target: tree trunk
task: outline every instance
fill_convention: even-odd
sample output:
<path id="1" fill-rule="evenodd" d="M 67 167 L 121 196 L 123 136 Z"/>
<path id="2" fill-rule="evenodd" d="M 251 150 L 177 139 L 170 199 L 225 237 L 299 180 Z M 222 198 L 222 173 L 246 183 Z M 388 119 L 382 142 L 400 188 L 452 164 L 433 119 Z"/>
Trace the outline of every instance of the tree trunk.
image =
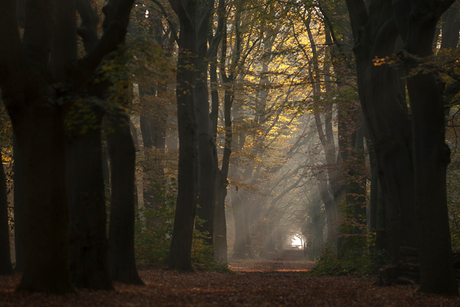
<path id="1" fill-rule="evenodd" d="M 65 163 L 65 138 L 62 112 L 57 106 L 49 105 L 43 97 L 41 101 L 35 101 L 36 105 L 20 111 L 18 110 L 10 111 L 14 129 L 17 137 L 19 150 L 21 154 L 27 176 L 25 182 L 26 186 L 25 205 L 27 218 L 26 243 L 26 263 L 23 276 L 17 290 L 58 293 L 66 293 L 73 292 L 69 276 L 69 245 L 68 212 L 66 192 Z M 32 93 L 28 93 L 29 98 Z"/>
<path id="2" fill-rule="evenodd" d="M 444 113 L 444 107 L 442 97 L 442 91 L 433 73 L 419 73 L 408 78 L 407 85 L 410 101 L 412 117 L 415 179 L 415 198 L 417 218 L 421 228 L 420 246 L 419 250 L 421 269 L 421 279 L 420 292 L 429 292 L 453 295 L 458 295 L 458 288 L 453 270 L 451 242 L 447 206 L 446 183 L 446 172 L 447 166 L 450 161 L 450 150 L 445 142 Z M 432 42 L 437 23 L 442 13 L 448 6 L 444 7 L 439 3 L 432 4 L 428 7 L 427 3 L 411 2 L 410 16 L 416 16 L 408 19 L 408 32 L 405 47 L 405 51 L 421 57 L 432 55 Z M 408 74 L 419 65 L 409 58 L 405 58 Z"/>
<path id="3" fill-rule="evenodd" d="M 13 269 L 11 264 L 10 245 L 10 240 L 8 220 L 8 205 L 7 196 L 6 177 L 2 162 L 0 173 L 0 275 L 13 274 Z M 0 159 L 2 159 L 1 153 L 0 155 Z"/>
<path id="4" fill-rule="evenodd" d="M 214 231 L 213 227 L 214 209 L 214 199 L 216 171 L 214 167 L 214 137 L 211 124 L 210 116 L 208 86 L 208 74 L 209 62 L 207 58 L 208 48 L 208 34 L 210 30 L 210 22 L 211 12 L 214 7 L 214 0 L 208 0 L 206 1 L 198 1 L 197 4 L 196 40 L 197 54 L 196 65 L 198 72 L 195 81 L 196 114 L 197 130 L 198 157 L 197 190 L 197 215 L 202 221 L 202 225 L 198 225 L 197 229 L 203 232 L 207 233 L 206 242 L 209 246 L 213 244 L 213 237 Z"/>
<path id="5" fill-rule="evenodd" d="M 106 224 L 105 191 L 103 173 L 102 157 L 101 128 L 102 116 L 100 111 L 95 110 L 97 121 L 93 123 L 96 128 L 90 127 L 83 135 L 81 131 L 82 127 L 68 132 L 67 159 L 67 181 L 68 203 L 70 211 L 70 257 L 71 279 L 74 286 L 81 288 L 87 288 L 97 290 L 113 290 L 113 286 L 109 276 L 108 265 L 108 244 L 106 232 Z"/>
<path id="6" fill-rule="evenodd" d="M 227 193 L 227 179 L 223 177 L 222 173 L 219 169 L 217 172 L 215 187 L 215 197 L 214 224 L 214 234 L 213 238 L 215 259 L 219 262 L 224 264 L 228 263 L 227 254 L 227 230 L 226 223 L 225 204 L 225 200 Z"/>
<path id="7" fill-rule="evenodd" d="M 356 60 L 359 94 L 365 121 L 371 139 L 374 145 L 379 173 L 379 179 L 385 201 L 387 247 L 391 263 L 400 260 L 400 246 L 418 247 L 418 230 L 415 219 L 414 183 L 411 145 L 412 141 L 410 116 L 406 105 L 404 89 L 400 81 L 403 74 L 400 68 L 388 65 L 374 65 L 373 60 L 377 58 L 383 58 L 394 53 L 398 32 L 393 17 L 391 3 L 387 1 L 375 1 L 371 4 L 368 17 L 363 1 L 348 0 L 347 3 L 351 21 L 355 43 L 354 51 L 356 56 Z"/>
<path id="8" fill-rule="evenodd" d="M 179 47 L 176 97 L 177 95 L 177 110 L 179 141 L 178 198 L 177 199 L 172 238 L 168 260 L 168 267 L 174 269 L 185 271 L 193 271 L 191 263 L 191 253 L 196 205 L 197 159 L 197 132 L 194 85 L 195 83 L 195 66 L 190 64 L 195 62 L 196 50 L 195 25 L 196 1 L 190 1 L 185 9 L 185 4 L 178 0 L 170 0 L 171 5 L 178 15 L 180 20 L 180 35 L 178 43 Z"/>
<path id="9" fill-rule="evenodd" d="M 127 115 L 121 112 L 112 123 L 114 131 L 107 136 L 111 170 L 111 192 L 109 234 L 109 269 L 110 277 L 114 280 L 129 284 L 143 284 L 138 274 L 135 261 L 134 252 L 134 234 L 135 212 L 134 194 L 135 186 L 135 149 L 129 125 L 129 119 Z"/>
<path id="10" fill-rule="evenodd" d="M 197 229 L 206 233 L 206 242 L 209 246 L 213 244 L 213 237 L 214 231 L 213 227 L 214 207 L 214 188 L 216 173 L 215 175 L 213 149 L 214 143 L 210 125 L 209 110 L 208 94 L 206 81 L 200 81 L 195 88 L 196 95 L 197 109 L 196 113 L 198 126 L 197 125 L 198 141 L 198 178 L 197 187 L 198 191 L 197 200 L 197 215 L 201 220 L 202 224 L 197 225 Z M 202 74 L 202 79 L 206 76 Z"/>

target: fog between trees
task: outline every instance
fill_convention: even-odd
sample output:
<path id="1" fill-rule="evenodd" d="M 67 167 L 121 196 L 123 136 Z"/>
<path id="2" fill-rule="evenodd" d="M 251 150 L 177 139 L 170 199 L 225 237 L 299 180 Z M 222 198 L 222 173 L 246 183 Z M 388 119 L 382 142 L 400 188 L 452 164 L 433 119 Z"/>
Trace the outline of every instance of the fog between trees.
<path id="1" fill-rule="evenodd" d="M 340 257 L 348 257 L 353 250 L 376 267 L 404 260 L 401 248 L 418 249 L 421 277 L 421 291 L 458 295 L 451 259 L 452 248 L 458 249 L 457 162 L 457 48 L 459 28 L 458 7 L 453 0 L 418 3 L 407 1 L 255 1 L 225 0 L 207 1 L 155 0 L 150 2 L 69 0 L 58 4 L 42 1 L 25 9 L 25 1 L 3 1 L 1 5 L 0 48 L 0 83 L 4 104 L 2 116 L 2 154 L 6 175 L 0 196 L 3 206 L 0 214 L 2 249 L 0 255 L 2 274 L 12 272 L 8 244 L 8 225 L 14 229 L 14 269 L 25 272 L 19 290 L 62 293 L 72 292 L 74 287 L 113 289 L 112 280 L 136 284 L 142 283 L 135 270 L 137 265 L 162 265 L 185 271 L 224 267 L 230 257 L 239 259 L 261 257 L 274 250 L 289 249 L 294 235 L 303 239 L 306 259 L 317 259 L 326 248 Z"/>

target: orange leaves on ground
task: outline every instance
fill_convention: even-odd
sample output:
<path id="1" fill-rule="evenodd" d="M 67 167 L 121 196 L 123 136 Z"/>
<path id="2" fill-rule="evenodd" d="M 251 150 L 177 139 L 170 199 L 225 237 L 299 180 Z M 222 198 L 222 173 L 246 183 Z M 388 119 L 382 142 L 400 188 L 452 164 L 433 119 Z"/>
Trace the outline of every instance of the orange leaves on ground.
<path id="1" fill-rule="evenodd" d="M 77 294 L 62 296 L 13 292 L 20 279 L 20 274 L 0 277 L 0 306 L 415 306 L 460 306 L 460 298 L 429 295 L 415 295 L 417 286 L 401 286 L 379 287 L 373 285 L 374 278 L 353 277 L 311 276 L 306 273 L 314 264 L 306 261 L 284 260 L 275 256 L 275 260 L 231 260 L 230 268 L 234 270 L 236 274 L 227 274 L 207 272 L 188 273 L 159 269 L 146 269 L 139 272 L 146 286 L 132 286 L 115 283 L 116 291 L 103 291 L 77 290 Z"/>

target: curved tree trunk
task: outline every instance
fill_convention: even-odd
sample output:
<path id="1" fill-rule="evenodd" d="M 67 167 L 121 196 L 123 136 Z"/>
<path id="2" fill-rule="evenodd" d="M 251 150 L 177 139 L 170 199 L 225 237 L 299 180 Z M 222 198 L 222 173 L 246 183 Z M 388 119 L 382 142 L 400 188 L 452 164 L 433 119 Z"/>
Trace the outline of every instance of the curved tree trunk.
<path id="1" fill-rule="evenodd" d="M 177 199 L 172 238 L 168 260 L 168 267 L 174 269 L 185 271 L 193 271 L 191 263 L 191 253 L 196 206 L 197 158 L 198 154 L 197 147 L 197 130 L 194 87 L 196 74 L 194 70 L 196 57 L 196 36 L 195 27 L 196 1 L 170 0 L 171 5 L 179 17 L 180 25 L 179 49 L 176 92 L 177 100 L 177 110 L 179 143 L 178 195 Z"/>

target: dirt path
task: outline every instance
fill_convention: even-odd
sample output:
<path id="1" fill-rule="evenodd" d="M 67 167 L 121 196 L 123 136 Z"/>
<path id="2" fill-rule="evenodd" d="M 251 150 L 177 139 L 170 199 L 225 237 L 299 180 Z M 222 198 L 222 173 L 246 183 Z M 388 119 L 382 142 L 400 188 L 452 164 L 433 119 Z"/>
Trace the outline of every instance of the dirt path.
<path id="1" fill-rule="evenodd" d="M 264 259 L 251 260 L 247 259 L 245 260 L 229 259 L 229 268 L 234 271 L 243 274 L 247 273 L 260 272 L 268 273 L 287 272 L 307 273 L 309 271 L 314 267 L 314 262 L 308 261 L 302 261 L 304 255 L 302 250 L 283 250 L 283 251 L 268 253 Z"/>
<path id="2" fill-rule="evenodd" d="M 0 276 L 0 306 L 411 306 L 460 306 L 460 299 L 436 296 L 414 296 L 417 287 L 400 286 L 396 287 L 373 287 L 373 280 L 359 277 L 318 277 L 308 275 L 307 271 L 314 265 L 308 261 L 286 260 L 294 254 L 281 255 L 277 253 L 261 260 L 232 260 L 229 266 L 236 273 L 228 274 L 206 272 L 188 273 L 159 269 L 140 270 L 140 274 L 146 286 L 130 286 L 116 283 L 116 291 L 101 291 L 77 290 L 77 294 L 62 296 L 13 292 L 20 279 L 19 273 L 13 276 Z"/>

